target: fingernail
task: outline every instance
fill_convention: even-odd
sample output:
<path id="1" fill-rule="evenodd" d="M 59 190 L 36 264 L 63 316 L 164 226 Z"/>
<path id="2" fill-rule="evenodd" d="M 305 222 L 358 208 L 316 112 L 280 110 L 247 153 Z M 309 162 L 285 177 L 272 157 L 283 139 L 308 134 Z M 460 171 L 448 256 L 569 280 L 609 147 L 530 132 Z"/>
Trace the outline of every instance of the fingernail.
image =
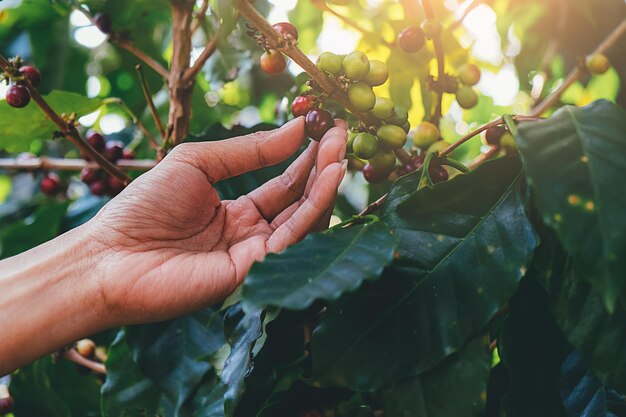
<path id="1" fill-rule="evenodd" d="M 337 186 L 339 186 L 341 183 L 342 182 L 347 170 L 348 161 L 347 160 L 343 160 L 341 164 L 341 174 L 339 178 Z"/>

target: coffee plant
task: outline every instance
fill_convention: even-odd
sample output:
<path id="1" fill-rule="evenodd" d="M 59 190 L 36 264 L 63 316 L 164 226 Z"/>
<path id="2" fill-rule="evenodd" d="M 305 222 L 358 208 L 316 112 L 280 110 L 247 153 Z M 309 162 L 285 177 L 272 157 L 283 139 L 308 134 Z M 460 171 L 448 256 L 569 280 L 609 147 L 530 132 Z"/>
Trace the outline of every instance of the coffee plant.
<path id="1" fill-rule="evenodd" d="M 0 379 L 0 415 L 29 416 L 383 417 L 544 416 L 626 416 L 626 210 L 626 115 L 619 77 L 625 73 L 626 9 L 622 0 L 570 1 L 304 0 L 290 2 L 289 21 L 273 19 L 279 6 L 260 0 L 12 0 L 0 2 L 0 65 L 4 98 L 0 104 L 0 259 L 18 254 L 83 223 L 141 173 L 152 168 L 180 143 L 217 140 L 275 127 L 294 117 L 304 117 L 307 136 L 318 142 L 338 117 L 347 120 L 349 173 L 339 191 L 331 227 L 253 265 L 243 285 L 223 303 L 171 321 L 113 329 L 82 340 Z M 285 163 L 217 183 L 221 198 L 236 199 L 285 170 Z M 498 39 L 496 60 L 480 56 L 479 26 Z M 508 105 L 493 99 L 497 92 L 515 87 Z"/>

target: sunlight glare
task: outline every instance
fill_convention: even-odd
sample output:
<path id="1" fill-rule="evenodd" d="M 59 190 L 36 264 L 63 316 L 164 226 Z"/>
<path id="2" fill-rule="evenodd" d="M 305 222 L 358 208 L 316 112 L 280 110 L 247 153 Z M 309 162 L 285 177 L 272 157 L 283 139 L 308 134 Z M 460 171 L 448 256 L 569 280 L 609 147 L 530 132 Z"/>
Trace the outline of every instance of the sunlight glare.
<path id="1" fill-rule="evenodd" d="M 77 29 L 74 33 L 74 37 L 77 42 L 82 45 L 89 48 L 94 48 L 99 46 L 106 41 L 107 35 L 103 33 L 94 26 L 85 26 Z"/>
<path id="2" fill-rule="evenodd" d="M 87 95 L 91 98 L 96 97 L 100 94 L 101 90 L 101 84 L 99 78 L 95 76 L 90 76 L 87 80 Z"/>
<path id="3" fill-rule="evenodd" d="M 87 127 L 91 127 L 97 120 L 101 112 L 102 111 L 98 110 L 96 111 L 86 115 L 79 118 L 78 121 L 82 126 Z"/>
<path id="4" fill-rule="evenodd" d="M 506 64 L 496 73 L 485 70 L 483 70 L 481 80 L 477 87 L 486 95 L 492 97 L 495 105 L 507 106 L 511 105 L 515 102 L 519 89 L 519 82 L 514 65 L 512 64 Z"/>
<path id="5" fill-rule="evenodd" d="M 323 30 L 318 39 L 318 45 L 321 51 L 329 51 L 338 54 L 346 54 L 355 50 L 361 35 L 353 30 L 345 28 L 340 20 L 333 16 L 328 16 L 324 21 L 324 25 Z"/>
<path id="6" fill-rule="evenodd" d="M 108 134 L 116 133 L 122 130 L 126 127 L 126 123 L 124 118 L 117 114 L 105 114 L 100 120 L 99 125 L 101 130 L 103 134 L 107 135 Z"/>
<path id="7" fill-rule="evenodd" d="M 497 31 L 496 22 L 497 17 L 494 11 L 488 5 L 480 5 L 470 11 L 464 20 L 463 25 L 474 38 L 474 42 L 472 48 L 472 55 L 478 59 L 487 62 L 495 64 L 499 64 L 502 58 L 500 37 Z M 468 43 L 465 39 L 463 43 Z"/>
<path id="8" fill-rule="evenodd" d="M 70 17 L 70 23 L 75 27 L 83 27 L 92 25 L 91 21 L 85 16 L 85 14 L 77 10 L 75 10 L 71 12 Z"/>

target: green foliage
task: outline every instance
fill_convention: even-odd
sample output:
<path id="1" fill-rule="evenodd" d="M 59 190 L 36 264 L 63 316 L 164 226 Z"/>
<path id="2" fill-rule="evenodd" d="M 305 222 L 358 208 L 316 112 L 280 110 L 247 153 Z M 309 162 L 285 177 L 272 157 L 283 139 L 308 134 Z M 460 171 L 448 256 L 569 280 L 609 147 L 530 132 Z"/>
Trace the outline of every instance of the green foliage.
<path id="1" fill-rule="evenodd" d="M 392 260 L 397 244 L 397 239 L 390 231 L 385 223 L 375 221 L 366 224 L 345 228 L 336 228 L 324 233 L 311 235 L 302 242 L 291 247 L 277 255 L 269 255 L 263 262 L 255 264 L 247 277 L 243 290 L 244 305 L 250 309 L 266 306 L 275 306 L 298 310 L 306 309 L 316 300 L 334 301 L 344 293 L 353 291 L 365 281 L 378 279 L 384 267 Z"/>
<path id="2" fill-rule="evenodd" d="M 618 297 L 626 297 L 625 289 L 626 261 L 622 255 L 626 250 L 626 196 L 616 191 L 626 170 L 626 160 L 620 156 L 626 154 L 626 113 L 620 107 L 605 101 L 600 101 L 583 108 L 565 107 L 548 120 L 523 124 L 520 128 L 518 138 L 519 148 L 524 160 L 525 171 L 536 197 L 537 205 L 545 222 L 556 230 L 567 251 L 572 257 L 577 275 L 590 281 L 602 295 L 608 309 L 615 310 Z"/>

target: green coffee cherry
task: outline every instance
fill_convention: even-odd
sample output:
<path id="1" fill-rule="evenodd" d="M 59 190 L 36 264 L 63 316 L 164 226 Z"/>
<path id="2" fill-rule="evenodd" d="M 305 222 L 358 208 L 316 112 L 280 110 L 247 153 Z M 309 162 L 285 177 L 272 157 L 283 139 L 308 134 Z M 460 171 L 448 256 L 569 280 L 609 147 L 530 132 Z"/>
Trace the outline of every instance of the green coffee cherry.
<path id="1" fill-rule="evenodd" d="M 421 122 L 417 127 L 415 131 L 412 139 L 415 146 L 423 149 L 427 149 L 439 139 L 440 133 L 438 127 L 432 123 L 428 122 Z"/>
<path id="2" fill-rule="evenodd" d="M 317 67 L 321 70 L 331 74 L 336 75 L 340 74 L 342 70 L 342 59 L 334 53 L 328 52 L 323 52 L 318 58 L 317 63 Z"/>
<path id="3" fill-rule="evenodd" d="M 456 95 L 456 99 L 458 103 L 462 108 L 466 109 L 470 109 L 474 107 L 478 102 L 478 97 L 476 93 L 472 87 L 467 86 L 463 86 L 457 91 Z"/>
<path id="4" fill-rule="evenodd" d="M 450 143 L 443 140 L 438 140 L 428 147 L 427 152 L 430 153 L 438 153 L 446 149 L 450 146 Z"/>
<path id="5" fill-rule="evenodd" d="M 591 74 L 595 75 L 599 75 L 605 73 L 610 67 L 610 62 L 606 56 L 600 53 L 597 53 L 590 56 L 586 59 L 586 65 Z"/>
<path id="6" fill-rule="evenodd" d="M 353 153 L 353 143 L 355 139 L 358 134 L 358 132 L 350 132 L 348 136 L 347 142 L 346 145 L 346 153 Z"/>
<path id="7" fill-rule="evenodd" d="M 359 133 L 354 140 L 353 144 L 353 148 L 354 154 L 358 157 L 362 159 L 368 159 L 373 157 L 377 153 L 379 146 L 378 139 L 374 135 L 367 133 Z"/>
<path id="8" fill-rule="evenodd" d="M 370 110 L 374 107 L 376 101 L 376 97 L 371 87 L 366 84 L 362 82 L 356 82 L 348 87 L 347 94 L 350 102 L 357 110 L 362 112 L 366 112 Z"/>
<path id="9" fill-rule="evenodd" d="M 377 136 L 380 143 L 387 147 L 391 149 L 398 149 L 402 147 L 406 142 L 407 138 L 406 132 L 400 127 L 395 125 L 388 124 L 380 127 L 377 132 Z"/>
<path id="10" fill-rule="evenodd" d="M 386 98 L 376 98 L 374 106 L 372 109 L 372 114 L 379 119 L 383 120 L 392 117 L 394 114 L 394 103 L 390 99 Z"/>
<path id="11" fill-rule="evenodd" d="M 395 167 L 396 163 L 396 158 L 395 154 L 392 150 L 386 149 L 380 149 L 373 157 L 369 159 L 369 163 L 375 170 L 384 172 L 388 172 L 392 171 Z"/>
<path id="12" fill-rule="evenodd" d="M 377 60 L 369 60 L 370 67 L 368 72 L 364 79 L 367 84 L 371 86 L 378 86 L 384 84 L 387 80 L 389 76 L 387 65 L 381 61 Z"/>
<path id="13" fill-rule="evenodd" d="M 461 83 L 466 86 L 473 86 L 477 84 L 481 78 L 481 74 L 480 70 L 476 65 L 472 64 L 463 64 L 459 69 L 458 74 L 458 78 Z"/>
<path id="14" fill-rule="evenodd" d="M 367 57 L 363 52 L 359 51 L 354 51 L 346 56 L 343 61 L 343 69 L 345 76 L 351 80 L 358 81 L 364 78 L 368 74 L 370 67 L 370 63 Z"/>
<path id="15" fill-rule="evenodd" d="M 518 151 L 516 142 L 512 134 L 508 132 L 507 132 L 502 135 L 502 136 L 500 140 L 500 146 L 504 151 L 507 155 L 516 154 Z"/>
<path id="16" fill-rule="evenodd" d="M 406 109 L 404 107 L 395 105 L 394 110 L 394 115 L 389 118 L 385 119 L 386 123 L 395 125 L 399 126 L 403 126 L 408 120 L 408 113 Z"/>

